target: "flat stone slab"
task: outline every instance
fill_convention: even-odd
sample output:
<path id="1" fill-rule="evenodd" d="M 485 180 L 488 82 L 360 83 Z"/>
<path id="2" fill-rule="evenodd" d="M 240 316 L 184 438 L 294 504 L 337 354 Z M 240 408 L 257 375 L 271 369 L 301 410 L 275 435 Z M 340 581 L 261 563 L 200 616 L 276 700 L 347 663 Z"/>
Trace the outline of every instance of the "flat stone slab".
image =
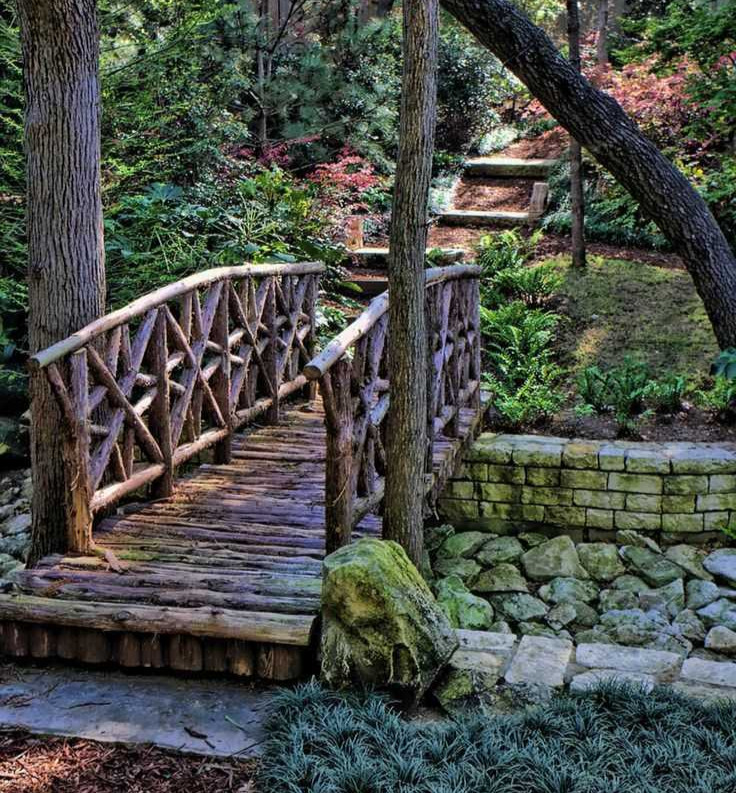
<path id="1" fill-rule="evenodd" d="M 245 685 L 229 681 L 186 680 L 172 677 L 125 675 L 121 673 L 52 668 L 40 669 L 10 667 L 14 677 L 0 684 L 0 726 L 25 729 L 38 734 L 85 738 L 103 742 L 126 743 L 150 743 L 162 748 L 212 756 L 236 756 L 244 758 L 258 754 L 260 745 L 264 738 L 263 725 L 273 696 L 267 689 L 254 690 Z"/>
<path id="2" fill-rule="evenodd" d="M 526 683 L 543 684 L 552 687 L 563 687 L 567 665 L 571 659 L 573 648 L 572 641 L 547 637 L 526 635 L 522 638 L 517 652 L 512 660 L 508 670 L 505 675 L 505 681 L 510 684 Z"/>
<path id="3" fill-rule="evenodd" d="M 510 655 L 512 651 L 517 638 L 514 634 L 508 633 L 500 633 L 476 630 L 459 629 L 455 631 L 459 642 L 459 649 L 466 650 L 483 651 Z"/>
<path id="4" fill-rule="evenodd" d="M 679 671 L 682 660 L 682 656 L 671 652 L 605 644 L 582 644 L 577 647 L 576 656 L 576 662 L 581 666 L 602 669 L 612 669 L 624 672 L 660 676 L 673 675 Z"/>
<path id="5" fill-rule="evenodd" d="M 625 682 L 641 686 L 648 693 L 653 689 L 657 681 L 652 675 L 634 672 L 629 672 L 613 669 L 597 669 L 577 674 L 570 683 L 570 691 L 587 691 L 604 682 Z"/>
<path id="6" fill-rule="evenodd" d="M 687 696 L 707 702 L 728 701 L 736 701 L 736 689 L 719 687 L 699 684 L 685 681 L 678 681 L 672 684 L 672 689 Z"/>
<path id="7" fill-rule="evenodd" d="M 681 676 L 683 680 L 706 684 L 736 688 L 736 663 L 711 661 L 695 658 L 688 658 L 683 664 Z"/>

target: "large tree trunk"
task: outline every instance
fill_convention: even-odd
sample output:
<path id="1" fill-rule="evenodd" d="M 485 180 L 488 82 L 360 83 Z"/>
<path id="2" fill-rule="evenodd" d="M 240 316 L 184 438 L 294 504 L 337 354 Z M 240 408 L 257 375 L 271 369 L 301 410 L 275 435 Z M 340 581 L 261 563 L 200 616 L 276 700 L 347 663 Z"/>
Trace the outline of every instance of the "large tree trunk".
<path id="1" fill-rule="evenodd" d="M 66 337 L 104 312 L 104 255 L 100 180 L 99 91 L 98 68 L 99 40 L 94 0 L 19 0 L 26 97 L 25 135 L 27 155 L 27 219 L 29 256 L 30 344 L 32 353 Z M 31 451 L 33 480 L 31 561 L 49 552 L 63 550 L 66 543 L 65 508 L 66 485 L 61 446 L 62 425 L 59 411 L 42 372 L 33 376 L 31 384 Z"/>
<path id="2" fill-rule="evenodd" d="M 721 347 L 736 346 L 736 260 L 723 233 L 702 198 L 683 175 L 646 137 L 612 97 L 591 85 L 557 50 L 548 36 L 507 0 L 441 0 L 443 6 L 464 25 L 521 80 L 563 127 L 625 187 L 664 233 L 689 270 L 704 304 Z"/>
<path id="3" fill-rule="evenodd" d="M 426 414 L 427 343 L 425 325 L 424 272 L 428 221 L 427 210 L 432 164 L 436 110 L 436 82 L 438 27 L 438 0 L 404 0 L 404 56 L 399 149 L 393 200 L 388 267 L 390 296 L 388 350 L 390 366 L 391 398 L 388 420 L 387 473 L 383 537 L 399 542 L 417 566 L 421 563 L 423 546 L 423 519 L 425 459 L 427 449 Z"/>
<path id="4" fill-rule="evenodd" d="M 582 161 L 582 150 L 580 144 L 573 138 L 570 143 L 570 178 L 571 212 L 572 262 L 573 267 L 584 267 L 586 263 L 585 238 L 584 231 L 584 203 Z M 567 27 L 569 50 L 569 61 L 579 73 L 581 69 L 580 44 L 580 29 L 578 0 L 567 0 Z"/>

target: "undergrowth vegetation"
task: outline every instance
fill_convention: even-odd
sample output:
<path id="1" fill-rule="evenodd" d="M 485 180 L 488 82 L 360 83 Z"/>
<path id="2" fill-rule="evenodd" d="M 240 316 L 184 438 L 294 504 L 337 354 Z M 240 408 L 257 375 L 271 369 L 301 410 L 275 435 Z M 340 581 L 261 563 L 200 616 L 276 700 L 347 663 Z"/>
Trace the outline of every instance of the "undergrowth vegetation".
<path id="1" fill-rule="evenodd" d="M 566 693 L 543 705 L 510 715 L 470 713 L 455 721 L 408 722 L 381 697 L 369 694 L 335 694 L 312 683 L 276 695 L 275 709 L 268 725 L 259 784 L 264 793 L 478 793 L 729 793 L 736 788 L 736 737 L 733 730 L 736 708 L 731 702 L 705 705 L 663 688 L 647 693 L 632 685 L 606 684 L 588 694 Z"/>

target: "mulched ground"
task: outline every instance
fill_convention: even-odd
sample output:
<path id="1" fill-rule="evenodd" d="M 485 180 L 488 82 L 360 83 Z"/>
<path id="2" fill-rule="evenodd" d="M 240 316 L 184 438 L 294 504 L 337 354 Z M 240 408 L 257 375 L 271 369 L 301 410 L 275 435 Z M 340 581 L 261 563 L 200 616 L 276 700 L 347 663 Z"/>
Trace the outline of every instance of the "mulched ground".
<path id="1" fill-rule="evenodd" d="M 665 268 L 682 270 L 686 269 L 680 257 L 673 253 L 630 247 L 625 247 L 609 244 L 587 241 L 586 246 L 587 254 L 601 256 L 606 259 L 614 259 L 639 262 Z M 557 255 L 569 255 L 571 248 L 571 240 L 569 236 L 546 233 L 535 248 L 534 261 L 542 261 Z"/>
<path id="2" fill-rule="evenodd" d="M 474 209 L 505 211 L 524 211 L 528 208 L 534 183 L 534 179 L 463 178 L 459 183 L 454 194 L 453 205 L 455 209 L 467 210 Z"/>
<path id="3" fill-rule="evenodd" d="M 125 747 L 78 739 L 41 738 L 18 732 L 0 734 L 0 793 L 255 793 L 252 781 L 256 766 L 253 760 L 222 759 L 190 756 L 148 747 Z"/>
<path id="4" fill-rule="evenodd" d="M 555 159 L 560 157 L 569 145 L 569 135 L 559 128 L 548 131 L 533 139 L 522 139 L 511 145 L 502 152 L 502 156 L 506 157 L 526 159 Z"/>

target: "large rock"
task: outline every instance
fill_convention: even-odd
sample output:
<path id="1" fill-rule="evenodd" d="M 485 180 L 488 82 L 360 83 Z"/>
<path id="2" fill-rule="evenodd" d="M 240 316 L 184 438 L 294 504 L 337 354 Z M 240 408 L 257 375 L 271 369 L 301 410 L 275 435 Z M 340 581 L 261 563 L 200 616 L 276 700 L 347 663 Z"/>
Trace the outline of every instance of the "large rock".
<path id="1" fill-rule="evenodd" d="M 416 699 L 423 695 L 447 663 L 458 645 L 458 640 L 444 613 L 437 604 L 429 588 L 398 543 L 363 538 L 325 558 L 322 603 L 321 675 L 326 684 L 335 687 L 366 685 L 392 690 L 407 700 Z"/>
<path id="2" fill-rule="evenodd" d="M 620 554 L 631 570 L 641 577 L 648 583 L 656 587 L 661 587 L 679 578 L 683 578 L 685 574 L 681 568 L 663 556 L 649 549 L 631 545 L 620 548 Z"/>
<path id="3" fill-rule="evenodd" d="M 736 632 L 723 626 L 718 626 L 711 628 L 705 639 L 705 647 L 714 651 L 728 655 L 736 655 Z"/>
<path id="4" fill-rule="evenodd" d="M 707 572 L 703 566 L 703 561 L 706 556 L 706 552 L 702 550 L 686 544 L 681 544 L 669 547 L 665 554 L 666 558 L 680 567 L 693 577 L 706 581 L 711 581 L 713 577 Z"/>
<path id="5" fill-rule="evenodd" d="M 437 602 L 445 613 L 453 627 L 462 629 L 479 630 L 487 630 L 493 621 L 494 613 L 491 605 L 484 599 L 471 594 L 461 579 L 457 576 L 451 576 L 438 582 L 436 586 Z"/>
<path id="6" fill-rule="evenodd" d="M 481 570 L 480 564 L 471 559 L 464 559 L 456 557 L 449 557 L 447 558 L 438 558 L 433 565 L 433 573 L 439 577 L 443 577 L 456 576 L 460 578 L 466 583 L 474 579 Z"/>
<path id="7" fill-rule="evenodd" d="M 484 544 L 475 557 L 482 565 L 493 566 L 502 563 L 511 563 L 516 561 L 523 555 L 523 547 L 517 538 L 508 536 L 493 539 Z"/>
<path id="8" fill-rule="evenodd" d="M 736 630 L 736 603 L 725 598 L 721 598 L 704 607 L 697 610 L 698 616 L 702 618 L 708 626 L 714 626 L 719 625 L 724 626 L 732 630 Z"/>
<path id="9" fill-rule="evenodd" d="M 559 577 L 540 587 L 538 593 L 543 600 L 554 603 L 570 602 L 574 601 L 591 602 L 598 596 L 598 587 L 591 581 L 582 581 L 576 578 L 564 577 Z"/>
<path id="10" fill-rule="evenodd" d="M 720 595 L 719 587 L 715 583 L 698 580 L 690 580 L 686 586 L 686 604 L 689 609 L 697 610 L 719 599 Z"/>
<path id="11" fill-rule="evenodd" d="M 456 557 L 467 558 L 472 558 L 476 552 L 488 539 L 488 535 L 477 531 L 469 531 L 455 534 L 444 540 L 439 549 L 438 556 L 442 558 L 452 558 Z"/>
<path id="12" fill-rule="evenodd" d="M 595 581 L 607 582 L 626 572 L 620 559 L 615 545 L 608 543 L 582 543 L 577 546 L 577 551 L 581 563 Z"/>
<path id="13" fill-rule="evenodd" d="M 682 579 L 677 579 L 662 587 L 649 590 L 640 594 L 639 597 L 640 607 L 645 611 L 654 610 L 666 617 L 673 618 L 685 608 L 685 593 Z"/>
<path id="14" fill-rule="evenodd" d="M 490 598 L 495 610 L 511 621 L 522 622 L 539 619 L 545 616 L 549 609 L 545 603 L 532 595 L 521 593 L 512 593 L 504 595 L 491 595 Z"/>
<path id="15" fill-rule="evenodd" d="M 703 565 L 708 572 L 725 581 L 731 586 L 736 587 L 736 548 L 723 548 L 713 552 L 707 556 L 703 562 Z"/>
<path id="16" fill-rule="evenodd" d="M 567 535 L 560 535 L 528 550 L 522 557 L 522 562 L 527 576 L 535 580 L 544 581 L 559 577 L 571 577 L 583 579 L 589 579 L 589 574 L 581 564 L 573 542 Z"/>
<path id="17" fill-rule="evenodd" d="M 502 563 L 497 565 L 491 570 L 485 571 L 479 574 L 472 586 L 473 591 L 485 593 L 502 592 L 528 592 L 527 582 L 516 567 L 508 563 Z"/>

